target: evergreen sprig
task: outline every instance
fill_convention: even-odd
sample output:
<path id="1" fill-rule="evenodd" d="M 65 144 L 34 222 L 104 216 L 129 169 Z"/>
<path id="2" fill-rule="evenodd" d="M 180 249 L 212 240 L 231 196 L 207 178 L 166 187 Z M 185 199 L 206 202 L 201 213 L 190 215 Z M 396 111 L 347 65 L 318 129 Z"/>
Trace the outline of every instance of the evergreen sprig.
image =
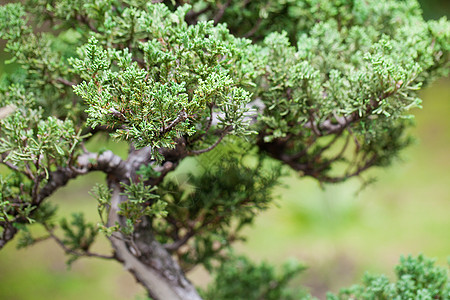
<path id="1" fill-rule="evenodd" d="M 127 235 L 133 234 L 134 225 L 141 221 L 141 218 L 146 217 L 151 217 L 158 219 L 166 216 L 167 214 L 166 208 L 167 204 L 165 201 L 160 200 L 159 195 L 155 192 L 158 188 L 146 185 L 142 182 L 138 182 L 136 183 L 132 182 L 129 184 L 123 184 L 124 193 L 127 197 L 127 201 L 120 203 L 119 207 L 120 209 L 119 214 L 125 218 L 126 218 L 126 225 L 120 229 Z"/>
<path id="2" fill-rule="evenodd" d="M 450 283 L 448 277 L 448 270 L 442 267 L 435 266 L 435 260 L 420 255 L 416 257 L 409 256 L 400 258 L 400 263 L 395 267 L 396 281 L 392 282 L 384 275 L 373 275 L 367 274 L 364 276 L 362 285 L 355 285 L 347 289 L 342 289 L 338 296 L 328 294 L 327 299 L 332 300 L 353 298 L 358 299 L 448 299 L 450 296 Z"/>

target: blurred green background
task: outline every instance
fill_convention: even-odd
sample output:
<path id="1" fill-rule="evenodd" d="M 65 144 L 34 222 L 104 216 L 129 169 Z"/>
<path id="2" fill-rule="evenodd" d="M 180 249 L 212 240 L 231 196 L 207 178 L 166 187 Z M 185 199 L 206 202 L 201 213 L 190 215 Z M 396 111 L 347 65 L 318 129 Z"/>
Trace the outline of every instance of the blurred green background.
<path id="1" fill-rule="evenodd" d="M 284 186 L 277 188 L 278 199 L 271 209 L 260 215 L 253 226 L 246 230 L 247 242 L 235 245 L 239 252 L 245 253 L 257 261 L 265 260 L 278 265 L 289 257 L 295 257 L 309 267 L 293 284 L 305 286 L 316 296 L 322 299 L 326 290 L 336 291 L 342 287 L 358 282 L 365 271 L 373 273 L 384 273 L 392 277 L 392 270 L 401 255 L 424 253 L 430 257 L 435 257 L 440 265 L 446 265 L 450 252 L 450 77 L 439 81 L 421 92 L 424 109 L 414 111 L 417 125 L 412 131 L 418 142 L 404 151 L 400 161 L 383 170 L 371 170 L 369 175 L 375 176 L 378 181 L 361 191 L 359 179 L 354 179 L 343 184 L 326 186 L 322 189 L 316 181 L 306 178 L 299 178 L 293 174 L 283 180 Z M 144 295 L 144 291 L 119 263 L 87 258 L 79 260 L 68 271 L 62 250 L 52 241 L 47 241 L 27 249 L 16 250 L 14 241 L 0 251 L 0 299 L 17 300 L 64 299 L 134 299 L 139 295 Z M 104 176 L 100 174 L 92 174 L 71 183 L 52 196 L 51 200 L 59 206 L 60 215 L 67 216 L 76 211 L 83 211 L 90 220 L 96 222 L 96 202 L 88 193 L 96 181 L 102 181 Z M 428 19 L 450 14 L 450 2 L 438 1 L 423 1 L 424 14 Z M 198 285 L 204 286 L 209 280 L 204 271 L 199 268 L 190 273 L 190 278 Z M 94 246 L 98 252 L 106 253 L 111 250 L 106 239 L 102 239 Z M 125 148 L 106 140 L 120 155 L 125 156 Z M 5 69 L 3 61 L 0 65 L 0 73 Z M 90 145 L 94 149 L 102 140 Z"/>

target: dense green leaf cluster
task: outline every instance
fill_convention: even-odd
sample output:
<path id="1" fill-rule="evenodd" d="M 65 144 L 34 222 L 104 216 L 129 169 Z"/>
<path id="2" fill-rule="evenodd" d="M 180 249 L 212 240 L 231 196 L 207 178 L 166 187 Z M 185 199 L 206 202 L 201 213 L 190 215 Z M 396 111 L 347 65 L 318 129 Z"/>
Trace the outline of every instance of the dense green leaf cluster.
<path id="1" fill-rule="evenodd" d="M 385 275 L 372 275 L 366 274 L 363 279 L 363 284 L 353 286 L 347 289 L 343 289 L 338 296 L 332 295 L 328 295 L 327 299 L 331 300 L 346 299 L 421 299 L 449 299 L 450 295 L 450 282 L 448 276 L 448 272 L 445 268 L 439 267 L 434 265 L 434 260 L 427 258 L 420 254 L 418 257 L 401 257 L 399 265 L 395 267 L 397 281 L 391 283 Z"/>
<path id="2" fill-rule="evenodd" d="M 15 107 L 9 115 L 0 121 L 2 129 L 0 137 L 0 152 L 6 154 L 2 159 L 6 162 L 11 162 L 20 171 L 31 178 L 38 176 L 42 176 L 43 171 L 48 178 L 48 172 L 58 166 L 68 166 L 73 158 L 73 152 L 75 148 L 81 140 L 81 131 L 76 132 L 71 120 L 63 120 L 50 116 L 45 119 L 42 107 L 35 108 L 35 96 L 30 92 L 26 92 L 22 86 L 12 86 L 9 90 L 0 95 L 0 106 L 8 106 Z"/>
<path id="3" fill-rule="evenodd" d="M 244 90 L 240 85 L 251 80 L 251 73 L 238 69 L 239 61 L 244 54 L 249 41 L 237 39 L 229 34 L 225 26 L 214 27 L 211 22 L 202 22 L 190 27 L 184 21 L 184 15 L 189 6 L 180 7 L 176 12 L 172 13 L 162 4 L 154 5 L 148 4 L 145 10 L 125 9 L 122 16 L 133 16 L 134 28 L 123 28 L 131 31 L 132 38 L 138 34 L 141 38 L 127 41 L 128 47 L 120 51 L 110 47 L 103 49 L 95 38 L 91 38 L 88 44 L 79 50 L 80 58 L 71 60 L 72 67 L 85 81 L 75 87 L 75 93 L 85 99 L 88 106 L 88 124 L 94 127 L 102 125 L 116 129 L 114 136 L 134 143 L 136 147 L 173 148 L 175 139 L 185 135 L 190 136 L 205 127 L 205 117 L 210 116 L 213 110 L 220 114 L 217 125 L 222 131 L 244 134 L 248 131 L 246 127 L 245 114 L 250 110 L 245 106 L 250 100 L 250 93 Z M 98 37 L 106 44 L 118 42 L 119 31 L 112 36 L 102 36 L 99 31 Z M 116 19 L 115 23 L 131 24 L 125 20 Z M 112 38 L 110 42 L 104 38 Z"/>
<path id="4" fill-rule="evenodd" d="M 44 110 L 40 107 L 36 107 L 34 93 L 24 91 L 23 86 L 12 85 L 8 90 L 0 93 L 0 107 L 10 108 L 7 113 L 0 121 L 0 144 L 1 162 L 14 171 L 2 177 L 0 198 L 2 209 L 0 213 L 0 221 L 11 223 L 17 222 L 21 223 L 25 221 L 31 223 L 37 216 L 42 200 L 41 191 L 49 182 L 51 172 L 74 163 L 74 153 L 82 138 L 80 130 L 76 133 L 72 121 L 67 119 L 63 121 L 55 117 L 44 117 Z M 36 216 L 30 216 L 34 212 Z"/>
<path id="5" fill-rule="evenodd" d="M 306 175 L 312 176 L 324 181 L 336 182 L 360 173 L 371 166 L 385 166 L 410 142 L 403 130 L 410 125 L 408 110 L 422 105 L 416 90 L 434 78 L 448 74 L 450 68 L 449 59 L 450 26 L 445 17 L 438 21 L 423 22 L 420 7 L 416 1 L 328 1 L 323 0 L 253 1 L 202 1 L 193 1 L 193 15 L 227 22 L 232 33 L 249 37 L 258 42 L 259 48 L 251 51 L 250 59 L 257 71 L 255 96 L 265 104 L 264 112 L 259 118 L 259 143 L 265 151 Z M 343 152 L 357 148 L 354 156 L 334 155 Z M 347 172 L 335 172 L 346 165 Z M 351 142 L 340 143 L 334 141 L 347 139 Z"/>
<path id="6" fill-rule="evenodd" d="M 69 117 L 78 122 L 78 118 L 82 112 L 83 105 L 74 97 L 71 86 L 72 75 L 69 74 L 69 65 L 66 58 L 75 55 L 76 47 L 80 44 L 77 33 L 70 29 L 59 33 L 39 32 L 33 32 L 24 6 L 18 3 L 11 3 L 0 7 L 0 15 L 2 30 L 0 30 L 0 37 L 7 40 L 5 51 L 11 53 L 11 58 L 8 62 L 17 64 L 16 72 L 2 77 L 0 87 L 4 90 L 8 90 L 8 84 L 20 84 L 26 91 L 34 93 L 34 105 L 44 107 L 43 116 Z"/>

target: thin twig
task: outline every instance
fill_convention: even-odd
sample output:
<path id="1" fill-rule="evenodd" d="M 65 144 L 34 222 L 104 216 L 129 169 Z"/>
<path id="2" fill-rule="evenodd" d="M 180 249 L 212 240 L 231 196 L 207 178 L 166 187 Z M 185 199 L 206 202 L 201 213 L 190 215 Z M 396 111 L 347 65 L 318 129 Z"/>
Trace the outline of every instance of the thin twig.
<path id="1" fill-rule="evenodd" d="M 223 139 L 229 131 L 231 128 L 231 126 L 227 126 L 222 132 L 220 136 L 216 141 L 215 143 L 204 149 L 197 150 L 193 150 L 188 152 L 188 155 L 198 155 L 213 150 Z"/>
<path id="2" fill-rule="evenodd" d="M 376 160 L 377 156 L 375 153 L 371 158 L 362 165 L 361 165 L 352 173 L 347 173 L 342 176 L 338 177 L 328 177 L 330 176 L 316 177 L 316 178 L 323 182 L 334 183 L 342 182 L 343 181 L 348 179 L 352 177 L 359 176 L 362 172 L 366 170 L 372 166 Z"/>
<path id="3" fill-rule="evenodd" d="M 72 86 L 76 85 L 76 83 L 68 80 L 64 78 L 60 77 L 59 77 L 55 79 L 56 81 L 65 85 L 68 86 L 72 87 Z"/>
<path id="4" fill-rule="evenodd" d="M 243 37 L 248 38 L 254 35 L 259 28 L 263 19 L 262 18 L 258 18 L 257 22 L 255 24 L 248 32 L 243 35 Z"/>
<path id="5" fill-rule="evenodd" d="M 77 15 L 76 18 L 76 20 L 81 22 L 88 26 L 89 27 L 91 31 L 98 33 L 98 31 L 96 27 L 91 24 L 86 16 L 82 15 Z"/>
<path id="6" fill-rule="evenodd" d="M 33 178 L 34 178 L 32 174 L 21 170 L 16 166 L 9 162 L 2 159 L 1 158 L 0 163 L 1 163 L 5 165 L 9 168 L 15 171 L 25 175 L 26 176 L 30 179 L 33 180 Z"/>
<path id="7" fill-rule="evenodd" d="M 198 20 L 197 21 L 198 16 L 199 16 L 204 13 L 211 9 L 211 5 L 209 3 L 206 7 L 196 12 L 192 10 L 191 10 L 186 14 L 185 18 L 186 22 L 190 25 L 196 24 Z"/>
<path id="8" fill-rule="evenodd" d="M 314 117 L 311 111 L 310 112 L 310 121 L 309 119 L 311 126 L 311 128 L 313 132 L 316 136 L 322 136 L 322 135 L 318 129 L 315 123 L 314 122 Z"/>
<path id="9" fill-rule="evenodd" d="M 346 139 L 345 143 L 340 152 L 332 158 L 327 161 L 321 166 L 319 168 L 315 169 L 316 172 L 320 172 L 327 168 L 328 167 L 334 162 L 341 158 L 347 147 L 350 139 L 349 134 Z M 319 156 L 317 155 L 313 158 L 317 158 Z"/>
<path id="10" fill-rule="evenodd" d="M 188 240 L 196 234 L 196 230 L 192 229 L 186 233 L 182 238 L 177 240 L 174 242 L 173 243 L 164 245 L 164 248 L 169 251 L 175 251 L 185 244 Z"/>
<path id="11" fill-rule="evenodd" d="M 209 104 L 210 114 L 207 125 L 206 124 L 205 132 L 199 135 L 193 139 L 189 141 L 189 143 L 193 143 L 203 138 L 208 132 L 211 127 L 213 118 L 213 108 L 212 110 L 213 104 L 211 104 L 210 106 Z"/>
<path id="12" fill-rule="evenodd" d="M 47 231 L 50 237 L 64 250 L 66 254 L 71 254 L 76 256 L 80 256 L 95 257 L 106 259 L 115 259 L 115 257 L 101 254 L 94 253 L 87 251 L 85 251 L 81 253 L 67 247 L 62 240 L 58 238 L 48 226 L 44 224 L 44 227 Z"/>
<path id="13" fill-rule="evenodd" d="M 221 5 L 218 12 L 216 14 L 213 19 L 214 21 L 214 25 L 217 25 L 219 23 L 223 16 L 227 7 L 230 5 L 231 1 L 232 0 L 228 0 L 225 4 Z"/>
<path id="14" fill-rule="evenodd" d="M 162 135 L 168 132 L 174 127 L 181 122 L 185 121 L 187 119 L 187 115 L 184 109 L 178 114 L 178 115 L 176 119 L 174 120 L 166 127 L 161 128 L 160 133 Z"/>

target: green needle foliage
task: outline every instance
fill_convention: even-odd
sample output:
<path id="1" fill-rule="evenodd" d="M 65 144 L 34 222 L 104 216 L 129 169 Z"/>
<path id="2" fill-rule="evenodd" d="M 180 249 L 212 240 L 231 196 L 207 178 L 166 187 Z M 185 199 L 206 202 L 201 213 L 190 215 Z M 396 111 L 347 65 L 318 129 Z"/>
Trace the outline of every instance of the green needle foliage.
<path id="1" fill-rule="evenodd" d="M 384 275 L 373 275 L 367 274 L 364 276 L 362 285 L 355 285 L 347 289 L 342 289 L 338 296 L 330 294 L 326 298 L 330 300 L 347 299 L 436 299 L 448 299 L 450 296 L 450 282 L 448 276 L 448 272 L 445 268 L 434 266 L 434 261 L 423 256 L 422 254 L 417 257 L 401 257 L 399 265 L 395 267 L 395 273 L 397 278 L 397 282 L 390 282 L 388 278 Z"/>
<path id="2" fill-rule="evenodd" d="M 416 0 L 287 0 L 281 1 L 193 0 L 189 1 L 93 0 L 29 0 L 0 6 L 0 38 L 6 41 L 5 50 L 16 69 L 0 78 L 0 163 L 4 165 L 0 179 L 0 249 L 21 232 L 18 247 L 24 247 L 52 238 L 69 256 L 69 263 L 85 255 L 122 262 L 154 299 L 201 299 L 184 274 L 200 264 L 216 275 L 216 281 L 203 294 L 206 299 L 291 299 L 309 296 L 287 288 L 288 281 L 302 269 L 297 266 L 287 267 L 280 276 L 268 264 L 254 265 L 247 259 L 230 254 L 232 242 L 244 239 L 240 231 L 273 202 L 273 189 L 280 181 L 283 165 L 323 183 L 337 183 L 362 174 L 371 167 L 387 167 L 412 140 L 405 132 L 412 123 L 409 109 L 422 106 L 417 91 L 437 78 L 450 74 L 450 23 L 445 19 L 424 22 L 420 8 Z M 359 295 L 368 299 L 424 298 L 445 299 L 449 295 L 438 292 L 449 283 L 438 271 L 412 271 L 400 269 L 398 285 L 389 284 L 384 278 L 366 277 L 365 286 L 342 292 L 343 297 Z M 71 180 L 94 171 L 106 173 L 106 182 L 95 186 L 91 194 L 97 199 L 99 220 L 89 223 L 82 214 L 74 213 L 71 220 L 56 221 L 57 208 L 47 201 L 48 197 Z M 128 157 L 123 159 L 104 147 L 98 152 L 89 152 L 86 146 L 94 136 L 108 135 L 129 145 Z M 189 157 L 196 157 L 197 164 L 182 183 L 177 176 L 166 176 Z M 103 232 L 112 244 L 112 256 L 91 252 L 98 232 Z M 426 259 L 419 257 L 417 262 L 407 258 L 402 265 L 432 268 Z M 34 237 L 34 226 L 41 226 L 47 234 Z"/>

